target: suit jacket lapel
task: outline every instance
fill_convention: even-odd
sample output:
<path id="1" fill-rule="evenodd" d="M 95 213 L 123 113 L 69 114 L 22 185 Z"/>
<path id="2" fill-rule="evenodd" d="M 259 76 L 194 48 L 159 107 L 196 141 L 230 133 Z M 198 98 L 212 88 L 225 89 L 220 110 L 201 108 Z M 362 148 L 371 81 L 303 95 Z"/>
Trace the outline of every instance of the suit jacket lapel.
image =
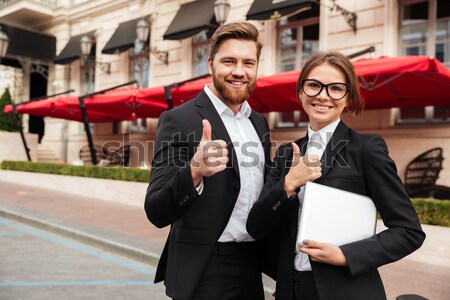
<path id="1" fill-rule="evenodd" d="M 239 176 L 239 170 L 237 157 L 230 137 L 223 122 L 214 106 L 209 98 L 206 93 L 202 90 L 195 100 L 195 104 L 199 107 L 198 112 L 203 119 L 206 119 L 210 122 L 212 130 L 212 139 L 219 139 L 223 140 L 227 143 L 229 152 L 231 156 L 231 158 L 227 166 L 228 167 L 232 167 Z"/>
<path id="2" fill-rule="evenodd" d="M 308 133 L 307 131 L 306 135 L 296 144 L 299 146 L 301 154 L 301 156 L 304 156 L 306 154 L 308 141 L 309 140 Z"/>
<path id="3" fill-rule="evenodd" d="M 308 135 L 306 134 L 305 136 L 301 138 L 294 141 L 293 142 L 298 145 L 301 153 L 301 156 L 304 156 L 306 152 L 308 139 Z M 283 170 L 281 176 L 285 176 L 289 171 L 292 163 L 292 156 L 293 150 L 291 147 L 289 152 L 285 154 L 286 158 L 287 161 L 286 166 Z"/>
<path id="4" fill-rule="evenodd" d="M 290 228 L 291 238 L 294 244 L 295 244 L 297 237 L 298 228 L 298 224 L 299 214 L 298 216 L 299 208 L 299 204 L 298 200 L 296 204 L 293 208 L 293 211 L 296 211 L 291 214 L 290 221 Z M 298 140 L 294 141 L 299 147 L 300 148 L 301 156 L 304 156 L 306 152 L 308 139 L 307 133 L 304 137 Z M 288 173 L 289 169 L 290 168 L 285 168 L 283 173 L 284 173 L 283 177 L 284 176 Z M 288 153 L 289 160 L 291 160 L 292 156 L 292 152 Z M 289 166 L 293 163 L 290 161 Z"/>
<path id="5" fill-rule="evenodd" d="M 348 129 L 348 128 L 341 120 L 336 129 L 327 145 L 327 146 L 321 160 L 322 162 L 322 176 L 318 179 L 314 181 L 321 184 L 322 184 L 329 172 L 335 162 L 335 158 L 338 153 L 344 148 L 345 144 L 344 138 Z"/>

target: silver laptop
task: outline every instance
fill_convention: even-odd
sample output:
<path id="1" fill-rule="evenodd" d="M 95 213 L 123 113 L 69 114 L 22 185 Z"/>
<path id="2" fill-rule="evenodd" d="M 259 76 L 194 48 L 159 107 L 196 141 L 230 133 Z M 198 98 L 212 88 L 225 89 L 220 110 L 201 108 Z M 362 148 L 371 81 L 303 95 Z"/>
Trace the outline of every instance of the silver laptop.
<path id="1" fill-rule="evenodd" d="M 305 192 L 303 201 L 297 241 L 301 243 L 305 240 L 313 240 L 319 242 L 330 243 L 338 246 L 370 237 L 375 234 L 376 226 L 376 218 L 377 210 L 372 200 L 368 197 L 315 183 L 307 182 L 305 188 Z"/>

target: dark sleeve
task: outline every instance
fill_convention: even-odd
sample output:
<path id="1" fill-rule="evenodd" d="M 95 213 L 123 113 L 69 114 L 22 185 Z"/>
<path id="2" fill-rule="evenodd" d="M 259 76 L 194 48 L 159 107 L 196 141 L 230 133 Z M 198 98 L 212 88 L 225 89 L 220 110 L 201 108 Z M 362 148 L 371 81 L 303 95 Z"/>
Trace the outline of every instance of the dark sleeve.
<path id="1" fill-rule="evenodd" d="M 387 229 L 367 239 L 347 244 L 340 247 L 348 261 L 349 269 L 352 276 L 398 260 L 413 252 L 421 246 L 425 238 L 425 234 L 422 230 L 418 217 L 397 173 L 395 164 L 389 156 L 386 144 L 380 136 L 368 136 L 362 150 L 364 179 L 370 196 L 380 214 Z"/>
<path id="2" fill-rule="evenodd" d="M 298 201 L 296 197 L 294 200 L 287 199 L 284 190 L 284 178 L 283 171 L 290 162 L 292 155 L 292 148 L 290 144 L 286 146 L 281 146 L 278 150 L 263 188 L 258 200 L 254 204 L 249 214 L 246 225 L 248 233 L 255 239 L 259 240 L 268 237 L 270 233 L 274 230 L 276 226 L 290 210 L 291 207 Z"/>
<path id="3" fill-rule="evenodd" d="M 183 134 L 181 125 L 177 123 L 177 118 L 172 115 L 170 111 L 161 116 L 158 125 L 157 135 L 156 135 L 150 180 L 145 199 L 145 209 L 148 219 L 156 226 L 161 228 L 173 223 L 177 220 L 187 211 L 191 204 L 198 196 L 191 175 L 189 161 L 191 157 L 189 145 L 185 134 Z"/>

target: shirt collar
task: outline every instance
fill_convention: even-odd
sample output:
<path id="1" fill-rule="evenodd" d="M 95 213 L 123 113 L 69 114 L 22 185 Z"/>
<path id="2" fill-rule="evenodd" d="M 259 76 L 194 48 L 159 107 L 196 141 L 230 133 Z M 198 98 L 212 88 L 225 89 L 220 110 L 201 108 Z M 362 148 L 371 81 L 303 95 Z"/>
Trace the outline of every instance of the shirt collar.
<path id="1" fill-rule="evenodd" d="M 204 90 L 206 94 L 207 94 L 219 115 L 226 114 L 234 116 L 234 114 L 232 110 L 221 100 L 214 94 L 208 86 L 209 85 L 205 85 Z M 248 119 L 250 115 L 252 110 L 250 106 L 247 101 L 244 101 L 239 111 L 236 115 L 236 117 L 244 116 Z"/>
<path id="2" fill-rule="evenodd" d="M 322 139 L 325 143 L 325 145 L 327 145 L 338 125 L 341 120 L 338 118 L 337 120 L 330 124 L 317 131 L 317 133 L 319 133 Z M 310 140 L 313 134 L 316 133 L 316 132 L 311 129 L 310 124 L 308 127 L 308 140 Z"/>

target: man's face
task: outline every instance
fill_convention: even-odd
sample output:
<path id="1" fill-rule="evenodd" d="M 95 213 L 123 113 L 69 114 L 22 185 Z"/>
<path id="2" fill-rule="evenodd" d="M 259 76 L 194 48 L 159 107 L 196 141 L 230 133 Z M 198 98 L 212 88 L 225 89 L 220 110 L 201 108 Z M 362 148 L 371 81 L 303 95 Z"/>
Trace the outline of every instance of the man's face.
<path id="1" fill-rule="evenodd" d="M 209 57 L 209 71 L 212 75 L 213 81 L 210 88 L 214 94 L 232 109 L 240 106 L 244 101 L 248 99 L 254 88 L 256 81 L 257 67 L 258 69 L 257 48 L 255 41 L 233 39 L 229 39 L 222 42 L 212 62 Z"/>

